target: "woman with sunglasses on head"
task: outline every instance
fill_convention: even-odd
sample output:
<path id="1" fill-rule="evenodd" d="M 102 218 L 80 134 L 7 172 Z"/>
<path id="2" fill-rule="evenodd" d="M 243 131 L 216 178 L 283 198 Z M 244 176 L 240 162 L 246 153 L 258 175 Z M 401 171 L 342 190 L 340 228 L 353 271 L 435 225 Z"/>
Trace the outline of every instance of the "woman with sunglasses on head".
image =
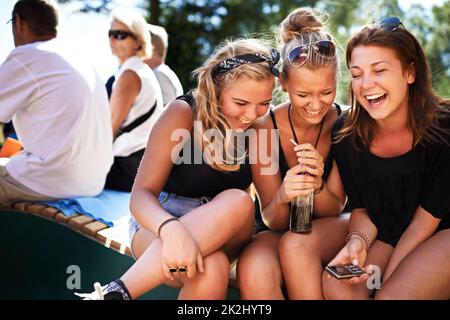
<path id="1" fill-rule="evenodd" d="M 374 299 L 450 299 L 450 216 L 450 194 L 448 185 L 450 180 L 450 102 L 439 97 L 433 92 L 430 71 L 424 52 L 416 38 L 403 26 L 398 18 L 392 17 L 365 27 L 350 38 L 345 56 L 352 76 L 351 88 L 351 110 L 336 126 L 340 129 L 334 153 L 352 211 L 349 228 L 348 242 L 329 265 L 355 264 L 375 272 L 366 284 L 367 275 L 345 280 L 337 280 L 324 273 L 324 295 L 330 299 L 368 299 L 374 295 Z M 375 292 L 368 287 L 379 290 Z M 382 284 L 376 287 L 377 282 Z"/>
<path id="2" fill-rule="evenodd" d="M 220 47 L 203 65 L 195 71 L 198 81 L 197 89 L 190 95 L 182 96 L 168 105 L 152 129 L 147 146 L 132 192 L 130 233 L 132 252 L 139 259 L 121 278 L 100 290 L 100 295 L 94 293 L 83 297 L 90 299 L 107 298 L 133 299 L 163 283 L 181 288 L 179 299 L 225 299 L 229 280 L 230 262 L 237 257 L 242 247 L 250 240 L 253 233 L 254 207 L 252 198 L 246 191 L 250 186 L 252 178 L 249 160 L 244 154 L 235 156 L 236 146 L 231 137 L 244 133 L 258 117 L 263 116 L 269 108 L 275 83 L 274 76 L 279 55 L 275 50 L 270 50 L 258 40 L 246 39 L 227 43 Z M 210 138 L 205 132 L 214 133 Z"/>
<path id="3" fill-rule="evenodd" d="M 110 99 L 110 103 L 114 141 L 113 145 L 114 161 L 106 180 L 106 188 L 130 192 L 137 172 L 138 167 L 143 155 L 150 131 L 163 106 L 161 90 L 153 71 L 142 61 L 152 55 L 152 49 L 150 35 L 146 21 L 139 13 L 125 9 L 115 9 L 111 15 L 112 19 L 110 29 L 108 33 L 112 53 L 119 59 L 120 69 L 116 72 Z"/>
<path id="4" fill-rule="evenodd" d="M 269 151 L 272 156 L 272 161 L 279 163 L 279 170 L 270 174 L 263 174 L 264 166 L 260 160 L 257 165 L 252 165 L 253 180 L 259 197 L 263 220 L 270 230 L 259 233 L 241 255 L 238 264 L 238 279 L 242 299 L 284 299 L 283 287 L 287 288 L 287 294 L 290 299 L 322 299 L 321 285 L 322 265 L 330 261 L 344 243 L 347 228 L 347 219 L 340 217 L 346 199 L 334 161 L 330 151 L 332 126 L 341 112 L 339 105 L 334 103 L 339 67 L 336 51 L 331 35 L 324 30 L 324 26 L 317 13 L 309 8 L 300 8 L 293 11 L 281 24 L 280 28 L 283 63 L 280 78 L 282 88 L 289 94 L 289 100 L 274 108 L 255 125 L 261 136 L 278 128 L 279 155 L 273 144 Z M 290 216 L 290 201 L 296 197 L 314 192 L 313 206 L 314 216 L 311 233 L 302 234 L 288 231 Z M 295 141 L 297 146 L 292 145 L 291 141 Z"/>

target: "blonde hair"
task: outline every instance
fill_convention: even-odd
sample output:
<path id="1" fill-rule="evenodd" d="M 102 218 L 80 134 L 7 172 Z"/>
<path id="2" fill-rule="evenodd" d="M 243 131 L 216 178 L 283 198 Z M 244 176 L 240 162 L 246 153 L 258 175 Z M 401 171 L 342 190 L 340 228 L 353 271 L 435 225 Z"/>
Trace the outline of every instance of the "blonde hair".
<path id="1" fill-rule="evenodd" d="M 283 61 L 281 71 L 283 77 L 287 79 L 289 69 L 293 67 L 288 59 L 288 55 L 291 50 L 297 47 L 310 44 L 318 41 L 327 40 L 331 41 L 336 45 L 331 34 L 326 31 L 324 22 L 327 18 L 327 13 L 309 8 L 297 8 L 288 15 L 280 24 L 277 36 L 280 48 L 282 61 Z M 324 58 L 317 54 L 314 50 L 310 50 L 308 58 L 303 66 L 311 70 L 315 70 L 324 67 L 332 67 L 339 75 L 339 67 L 337 51 L 332 59 L 328 59 Z"/>
<path id="2" fill-rule="evenodd" d="M 111 19 L 119 22 L 124 24 L 136 38 L 138 40 L 141 42 L 141 46 L 137 49 L 136 55 L 142 59 L 151 58 L 153 49 L 151 41 L 151 36 L 148 30 L 148 26 L 146 21 L 142 15 L 135 11 L 130 9 L 124 8 L 120 8 L 112 11 L 111 15 Z"/>
<path id="3" fill-rule="evenodd" d="M 196 107 L 194 113 L 194 119 L 201 122 L 201 128 L 203 132 L 209 129 L 216 129 L 220 134 L 221 141 L 224 141 L 222 150 L 219 150 L 216 143 L 213 152 L 216 155 L 222 155 L 221 159 L 214 158 L 209 161 L 212 168 L 222 171 L 235 171 L 239 169 L 240 163 L 227 164 L 224 158 L 224 151 L 228 160 L 231 156 L 236 162 L 240 162 L 243 158 L 236 158 L 235 154 L 239 152 L 233 144 L 233 139 L 227 135 L 227 130 L 231 129 L 226 117 L 222 112 L 220 106 L 220 100 L 223 89 L 239 79 L 244 78 L 260 81 L 274 77 L 269 62 L 251 63 L 241 65 L 224 73 L 214 74 L 215 68 L 224 60 L 237 56 L 247 54 L 260 54 L 271 58 L 271 52 L 269 46 L 260 40 L 254 39 L 241 39 L 233 41 L 226 41 L 218 47 L 211 57 L 200 67 L 194 71 L 198 81 L 198 87 L 192 92 L 196 102 Z M 197 135 L 202 137 L 201 146 L 203 147 L 211 142 L 202 135 Z"/>

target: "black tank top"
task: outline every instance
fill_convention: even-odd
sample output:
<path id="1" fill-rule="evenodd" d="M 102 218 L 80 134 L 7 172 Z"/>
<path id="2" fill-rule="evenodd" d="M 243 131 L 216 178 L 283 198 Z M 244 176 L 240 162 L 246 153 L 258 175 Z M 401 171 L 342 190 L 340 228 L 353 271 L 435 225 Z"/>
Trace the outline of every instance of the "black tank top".
<path id="1" fill-rule="evenodd" d="M 254 225 L 255 229 L 255 234 L 265 230 L 269 230 L 262 220 L 260 204 L 258 200 L 259 199 L 255 199 L 255 221 Z M 279 157 L 279 166 L 281 177 L 283 180 L 287 172 L 290 169 L 287 163 L 286 158 L 282 149 L 279 134 L 278 136 L 278 140 L 280 148 Z M 332 168 L 333 158 L 334 158 L 332 152 L 334 148 L 330 148 L 330 150 L 326 160 L 325 159 L 323 178 L 325 182 L 327 180 Z M 278 129 L 273 109 L 270 109 L 269 111 L 273 123 L 274 129 Z M 340 105 L 333 103 L 338 113 L 338 118 L 342 113 Z"/>
<path id="2" fill-rule="evenodd" d="M 201 163 L 196 164 L 194 161 L 194 152 L 201 152 L 197 143 L 193 143 L 192 133 L 190 139 L 185 143 L 190 145 L 191 155 L 190 163 L 186 163 L 174 164 L 168 178 L 163 190 L 167 192 L 187 197 L 200 197 L 205 196 L 211 198 L 224 191 L 230 189 L 239 189 L 244 190 L 248 188 L 252 181 L 251 171 L 248 159 L 241 165 L 239 170 L 226 172 L 215 170 L 202 159 Z M 190 105 L 193 110 L 195 109 L 195 99 L 190 95 L 184 95 L 177 98 L 177 99 L 185 101 Z M 182 150 L 178 157 L 183 158 Z"/>
<path id="3" fill-rule="evenodd" d="M 279 154 L 279 166 L 282 180 L 283 179 L 285 178 L 286 172 L 290 169 L 287 163 L 286 158 L 282 149 L 281 144 L 280 138 L 278 135 L 278 140 L 281 151 Z M 332 148 L 330 148 L 330 150 L 324 164 L 324 169 L 323 178 L 325 182 L 327 180 L 331 170 L 333 161 Z M 270 115 L 275 129 L 278 129 L 273 109 L 270 109 Z M 338 118 L 341 114 L 341 107 L 337 103 L 333 103 L 338 113 Z"/>

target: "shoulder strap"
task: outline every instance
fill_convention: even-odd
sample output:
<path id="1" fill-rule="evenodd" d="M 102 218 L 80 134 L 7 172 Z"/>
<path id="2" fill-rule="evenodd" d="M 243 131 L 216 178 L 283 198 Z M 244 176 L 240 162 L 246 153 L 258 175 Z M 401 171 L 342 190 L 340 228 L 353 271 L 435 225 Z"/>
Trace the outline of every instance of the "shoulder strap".
<path id="1" fill-rule="evenodd" d="M 117 135 L 116 135 L 115 139 L 124 133 L 130 132 L 137 127 L 143 123 L 148 119 L 149 119 L 156 109 L 157 103 L 156 101 L 155 104 L 151 107 L 149 111 L 137 118 L 128 125 L 123 128 L 120 128 Z"/>
<path id="2" fill-rule="evenodd" d="M 341 107 L 338 103 L 334 102 L 335 107 L 338 113 L 338 116 L 340 116 L 342 112 L 342 111 Z"/>
<path id="3" fill-rule="evenodd" d="M 186 102 L 190 105 L 192 109 L 195 109 L 195 103 L 196 105 L 195 98 L 191 95 L 193 94 L 188 93 L 180 96 L 175 99 L 178 100 L 182 100 Z"/>
<path id="4" fill-rule="evenodd" d="M 269 111 L 270 116 L 272 120 L 274 127 L 274 129 L 278 129 L 275 117 L 274 112 L 272 108 L 270 108 Z"/>

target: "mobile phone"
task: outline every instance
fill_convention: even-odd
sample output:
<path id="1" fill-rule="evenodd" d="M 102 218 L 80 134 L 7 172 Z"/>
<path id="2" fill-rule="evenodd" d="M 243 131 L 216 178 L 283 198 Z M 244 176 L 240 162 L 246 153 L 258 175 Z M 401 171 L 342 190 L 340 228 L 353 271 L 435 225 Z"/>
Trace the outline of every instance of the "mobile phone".
<path id="1" fill-rule="evenodd" d="M 345 264 L 347 265 L 327 266 L 326 265 L 325 270 L 333 276 L 338 279 L 343 279 L 355 277 L 358 277 L 366 273 L 365 271 L 358 267 L 352 264 Z"/>

